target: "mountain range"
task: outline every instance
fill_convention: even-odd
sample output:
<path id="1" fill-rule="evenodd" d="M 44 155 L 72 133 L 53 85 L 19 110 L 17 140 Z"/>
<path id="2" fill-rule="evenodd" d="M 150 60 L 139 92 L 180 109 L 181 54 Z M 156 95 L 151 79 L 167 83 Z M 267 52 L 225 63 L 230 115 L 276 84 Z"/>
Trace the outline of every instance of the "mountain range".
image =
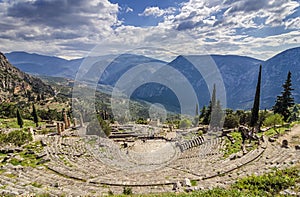
<path id="1" fill-rule="evenodd" d="M 41 79 L 34 77 L 21 71 L 17 68 L 10 64 L 4 54 L 0 53 L 0 102 L 8 102 L 32 100 L 36 99 L 37 97 L 46 98 L 54 96 L 55 92 L 50 86 L 45 84 Z"/>
<path id="2" fill-rule="evenodd" d="M 270 108 L 274 105 L 276 98 L 282 91 L 282 85 L 286 78 L 288 71 L 292 72 L 293 95 L 296 102 L 300 103 L 300 72 L 300 47 L 286 50 L 265 61 L 260 60 L 245 56 L 229 55 L 210 55 L 210 57 L 215 63 L 223 79 L 225 85 L 227 102 L 227 107 L 234 109 L 250 109 L 253 103 L 258 73 L 259 65 L 262 65 L 261 108 Z M 204 62 L 207 57 L 202 55 L 183 56 L 179 56 L 170 62 L 166 62 L 156 59 L 140 55 L 128 54 L 123 54 L 113 59 L 107 67 L 100 78 L 99 83 L 111 86 L 114 86 L 122 76 L 131 70 L 136 66 L 143 64 L 165 64 L 183 74 L 192 86 L 197 94 L 200 106 L 207 105 L 210 99 L 208 88 L 201 73 L 197 72 L 189 60 L 193 59 L 193 62 Z M 23 71 L 31 74 L 70 78 L 74 79 L 84 59 L 67 60 L 60 58 L 22 52 L 13 52 L 5 54 L 11 63 Z M 152 103 L 161 103 L 168 109 L 172 111 L 176 111 L 180 108 L 178 99 L 172 90 L 166 86 L 156 83 L 146 83 L 135 90 L 130 98 L 145 100 Z M 86 73 L 87 76 L 98 77 L 99 70 L 95 62 Z M 171 80 L 173 76 L 167 76 Z"/>

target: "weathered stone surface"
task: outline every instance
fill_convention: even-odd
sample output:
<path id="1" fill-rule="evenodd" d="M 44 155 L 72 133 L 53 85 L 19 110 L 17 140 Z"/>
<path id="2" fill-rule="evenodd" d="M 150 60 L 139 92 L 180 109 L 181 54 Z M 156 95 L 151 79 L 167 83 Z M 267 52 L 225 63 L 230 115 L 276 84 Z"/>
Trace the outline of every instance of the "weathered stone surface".
<path id="1" fill-rule="evenodd" d="M 186 178 L 185 178 L 183 182 L 183 186 L 187 187 L 191 187 L 192 186 L 191 183 L 190 179 Z"/>
<path id="2" fill-rule="evenodd" d="M 298 196 L 296 192 L 292 190 L 288 189 L 285 190 L 280 192 L 281 195 L 295 196 Z"/>
<path id="3" fill-rule="evenodd" d="M 181 190 L 182 186 L 180 182 L 178 180 L 177 182 L 173 184 L 173 189 L 174 191 L 178 191 Z"/>
<path id="4" fill-rule="evenodd" d="M 233 160 L 237 159 L 237 155 L 235 154 L 231 154 L 233 155 L 230 155 L 229 159 L 232 160 Z"/>
<path id="5" fill-rule="evenodd" d="M 0 185 L 7 184 L 10 191 L 16 191 L 20 194 L 41 193 L 49 193 L 50 196 L 59 196 L 63 194 L 70 196 L 102 196 L 108 194 L 109 190 L 116 194 L 122 194 L 122 184 L 133 185 L 139 185 L 132 187 L 136 193 L 150 193 L 191 191 L 195 189 L 191 185 L 191 180 L 199 180 L 197 188 L 206 189 L 216 187 L 224 187 L 229 185 L 239 178 L 250 175 L 254 172 L 258 175 L 270 170 L 275 166 L 280 168 L 281 165 L 290 166 L 297 163 L 300 159 L 298 153 L 295 149 L 284 149 L 277 145 L 266 142 L 266 148 L 262 149 L 260 146 L 255 150 L 247 152 L 249 153 L 242 156 L 242 152 L 235 154 L 235 159 L 231 160 L 223 157 L 223 152 L 225 145 L 224 139 L 218 138 L 206 141 L 200 145 L 181 152 L 175 142 L 166 142 L 162 141 L 151 144 L 151 141 L 141 142 L 129 142 L 127 148 L 119 148 L 118 144 L 115 146 L 110 146 L 113 141 L 108 139 L 98 138 L 90 136 L 85 138 L 73 136 L 69 136 L 69 132 L 65 132 L 63 137 L 57 135 L 49 136 L 40 136 L 45 145 L 42 152 L 44 155 L 38 165 L 44 163 L 36 168 L 26 167 L 22 170 L 15 170 L 13 165 L 7 163 L 1 167 L 1 171 L 7 172 L 14 178 L 10 178 L 0 173 Z M 172 161 L 166 165 L 160 165 L 165 163 L 164 158 L 171 156 Z M 32 182 L 41 183 L 41 186 L 37 187 L 32 186 Z M 193 145 L 201 143 L 200 139 L 195 138 Z M 149 152 L 154 152 L 149 158 L 144 156 Z M 154 168 L 151 170 L 144 170 L 150 166 Z M 11 153 L 8 157 L 14 157 L 15 153 Z M 30 149 L 28 153 L 32 153 Z M 135 165 L 139 163 L 143 165 Z"/>

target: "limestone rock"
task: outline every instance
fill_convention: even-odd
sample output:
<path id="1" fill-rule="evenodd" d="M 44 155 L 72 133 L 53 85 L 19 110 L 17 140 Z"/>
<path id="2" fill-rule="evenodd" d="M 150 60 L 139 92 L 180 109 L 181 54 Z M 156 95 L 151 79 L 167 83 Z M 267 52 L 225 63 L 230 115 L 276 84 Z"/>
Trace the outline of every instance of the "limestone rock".
<path id="1" fill-rule="evenodd" d="M 191 187 L 192 186 L 191 183 L 190 179 L 186 178 L 185 178 L 183 182 L 183 186 L 187 187 Z"/>

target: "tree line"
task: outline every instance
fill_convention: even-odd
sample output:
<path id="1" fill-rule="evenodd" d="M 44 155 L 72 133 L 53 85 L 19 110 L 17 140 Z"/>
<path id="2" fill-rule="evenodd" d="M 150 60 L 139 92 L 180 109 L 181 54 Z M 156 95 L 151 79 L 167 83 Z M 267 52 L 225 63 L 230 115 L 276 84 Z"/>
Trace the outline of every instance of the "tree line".
<path id="1" fill-rule="evenodd" d="M 229 109 L 223 110 L 219 100 L 217 100 L 216 93 L 216 86 L 214 85 L 211 99 L 208 106 L 203 106 L 203 107 L 199 116 L 198 108 L 198 104 L 196 104 L 195 125 L 199 123 L 205 125 L 210 125 L 211 128 L 217 128 L 223 125 L 225 129 L 226 128 L 235 128 L 239 125 L 245 125 L 259 129 L 263 124 L 268 126 L 273 125 L 276 123 L 280 124 L 282 122 L 290 122 L 298 120 L 299 112 L 299 108 L 295 103 L 292 94 L 292 90 L 294 90 L 292 87 L 292 73 L 289 71 L 286 79 L 282 86 L 283 90 L 282 89 L 281 95 L 277 96 L 274 106 L 272 107 L 272 111 L 265 110 L 261 111 L 260 108 L 261 79 L 262 79 L 262 67 L 260 64 L 257 83 L 256 88 L 253 105 L 251 111 L 238 110 L 234 112 L 233 110 Z"/>

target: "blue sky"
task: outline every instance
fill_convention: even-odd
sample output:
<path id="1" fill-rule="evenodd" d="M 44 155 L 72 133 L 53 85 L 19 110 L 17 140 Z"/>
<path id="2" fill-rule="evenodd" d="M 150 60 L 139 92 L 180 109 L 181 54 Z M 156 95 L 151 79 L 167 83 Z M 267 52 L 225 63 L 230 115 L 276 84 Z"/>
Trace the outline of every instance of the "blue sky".
<path id="1" fill-rule="evenodd" d="M 157 7 L 161 9 L 167 9 L 171 7 L 177 8 L 180 7 L 181 2 L 182 3 L 187 1 L 185 0 L 153 0 L 149 1 L 145 0 L 123 0 L 125 1 L 119 0 L 111 0 L 110 2 L 114 3 L 118 3 L 121 8 L 120 12 L 118 14 L 119 19 L 124 20 L 124 25 L 142 26 L 143 27 L 150 26 L 154 26 L 163 21 L 163 17 L 161 16 L 156 16 L 152 15 L 148 16 L 142 15 L 142 14 L 146 8 L 153 7 Z"/>
<path id="2" fill-rule="evenodd" d="M 136 48 L 145 47 L 160 48 L 169 52 L 162 55 L 174 54 L 228 54 L 245 55 L 261 59 L 266 59 L 286 49 L 300 46 L 300 0 L 147 0 L 33 0 L 0 0 L 0 51 L 4 52 L 17 51 L 24 51 L 70 58 L 85 57 L 97 48 L 99 55 L 103 55 L 115 53 L 122 53 Z M 152 50 L 153 56 L 161 55 Z"/>

